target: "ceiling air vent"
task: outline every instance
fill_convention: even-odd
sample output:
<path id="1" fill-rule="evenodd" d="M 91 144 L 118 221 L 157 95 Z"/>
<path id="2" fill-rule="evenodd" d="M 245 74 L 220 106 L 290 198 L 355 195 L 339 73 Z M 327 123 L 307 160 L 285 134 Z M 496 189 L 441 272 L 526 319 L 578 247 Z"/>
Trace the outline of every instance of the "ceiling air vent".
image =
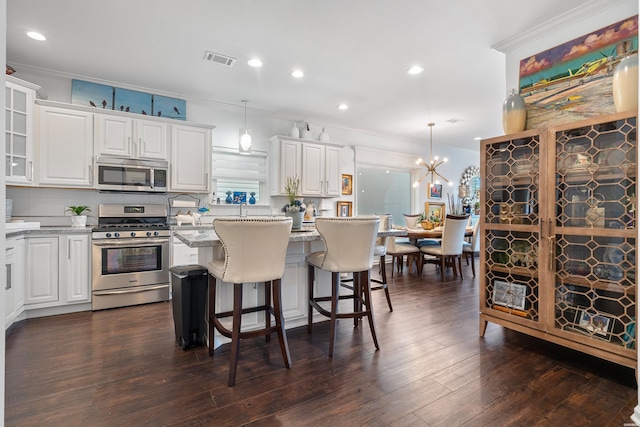
<path id="1" fill-rule="evenodd" d="M 236 60 L 236 58 L 208 51 L 204 55 L 204 60 L 209 61 L 230 67 L 233 65 Z"/>

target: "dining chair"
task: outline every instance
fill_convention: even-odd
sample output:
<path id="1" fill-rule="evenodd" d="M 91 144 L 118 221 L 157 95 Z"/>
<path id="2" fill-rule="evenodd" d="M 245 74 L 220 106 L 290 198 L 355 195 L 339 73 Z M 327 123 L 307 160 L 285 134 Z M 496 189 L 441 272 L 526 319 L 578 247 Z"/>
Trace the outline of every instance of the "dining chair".
<path id="1" fill-rule="evenodd" d="M 422 228 L 420 224 L 420 214 L 403 214 L 404 220 L 405 220 L 405 224 L 408 229 L 421 228 Z"/>
<path id="2" fill-rule="evenodd" d="M 475 225 L 473 227 L 473 233 L 470 242 L 463 242 L 463 253 L 468 265 L 469 261 L 471 264 L 472 272 L 474 277 L 476 276 L 475 271 L 475 262 L 474 258 L 477 253 L 478 255 L 480 250 L 479 225 L 480 221 L 476 221 Z"/>
<path id="3" fill-rule="evenodd" d="M 468 219 L 468 215 L 446 215 L 443 227 L 441 245 L 437 246 L 430 245 L 420 247 L 421 254 L 429 255 L 433 258 L 428 258 L 423 262 L 435 264 L 440 266 L 442 280 L 445 281 L 445 270 L 447 266 L 451 266 L 455 277 L 457 277 L 456 264 L 456 260 L 458 263 L 458 268 L 460 271 L 460 277 L 463 278 L 462 269 L 462 261 L 461 263 L 463 249 L 464 239 Z"/>
<path id="4" fill-rule="evenodd" d="M 281 293 L 281 279 L 284 273 L 286 253 L 292 227 L 292 219 L 288 217 L 263 217 L 235 218 L 230 217 L 213 219 L 213 228 L 221 243 L 224 256 L 208 263 L 209 279 L 209 297 L 208 301 L 209 325 L 209 356 L 214 354 L 214 328 L 222 335 L 231 339 L 231 351 L 228 384 L 231 388 L 235 383 L 240 340 L 264 335 L 269 342 L 272 332 L 277 333 L 285 367 L 290 369 L 291 359 L 284 324 Z M 258 307 L 249 307 L 243 303 L 243 283 L 264 283 L 264 303 L 260 303 Z M 216 291 L 218 286 L 233 286 L 233 310 L 216 314 Z M 241 331 L 242 314 L 265 311 L 265 327 L 255 330 Z M 219 319 L 232 316 L 231 330 L 224 326 Z M 275 325 L 271 326 L 271 316 L 275 317 Z M 256 248 L 268 248 L 268 250 L 256 250 Z"/>
<path id="5" fill-rule="evenodd" d="M 387 254 L 391 256 L 391 277 L 393 277 L 394 271 L 394 263 L 399 274 L 403 272 L 405 254 L 407 257 L 407 265 L 415 264 L 416 271 L 419 271 L 418 266 L 418 262 L 421 258 L 419 247 L 407 242 L 397 242 L 396 237 L 392 236 L 388 237 L 387 246 Z"/>
<path id="6" fill-rule="evenodd" d="M 380 219 L 376 216 L 357 216 L 355 217 L 317 217 L 316 222 L 316 228 L 321 237 L 324 244 L 324 250 L 309 254 L 306 258 L 308 265 L 308 293 L 309 297 L 308 324 L 308 332 L 312 333 L 313 319 L 313 309 L 331 320 L 328 357 L 333 357 L 337 319 L 350 318 L 354 319 L 354 326 L 357 327 L 360 319 L 367 317 L 375 348 L 379 349 L 375 328 L 369 271 L 372 267 L 377 232 Z M 315 296 L 314 288 L 316 269 L 327 271 L 331 273 L 331 296 Z M 353 273 L 353 295 L 340 295 L 340 273 Z M 339 311 L 339 300 L 353 299 L 353 311 Z M 320 305 L 320 302 L 331 302 L 329 310 Z"/>

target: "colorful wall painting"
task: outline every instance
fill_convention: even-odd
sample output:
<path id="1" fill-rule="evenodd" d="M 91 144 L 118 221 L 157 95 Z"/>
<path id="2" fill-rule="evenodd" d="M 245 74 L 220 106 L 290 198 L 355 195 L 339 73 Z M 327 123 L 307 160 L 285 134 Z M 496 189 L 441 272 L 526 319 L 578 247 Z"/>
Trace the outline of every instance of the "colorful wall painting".
<path id="1" fill-rule="evenodd" d="M 638 50 L 638 16 L 636 15 L 550 49 L 520 60 L 519 90 L 527 106 L 527 120 L 526 129 L 530 129 L 579 120 L 615 112 L 612 93 L 613 70 L 622 58 Z"/>

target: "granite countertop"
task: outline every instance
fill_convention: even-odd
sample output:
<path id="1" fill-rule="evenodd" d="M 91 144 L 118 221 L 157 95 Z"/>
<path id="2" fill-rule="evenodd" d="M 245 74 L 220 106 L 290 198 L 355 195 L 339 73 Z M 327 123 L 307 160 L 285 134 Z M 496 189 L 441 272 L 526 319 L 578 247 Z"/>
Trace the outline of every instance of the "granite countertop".
<path id="1" fill-rule="evenodd" d="M 42 226 L 38 228 L 19 229 L 21 228 L 7 229 L 5 235 L 7 238 L 12 237 L 16 237 L 22 235 L 37 235 L 70 234 L 87 234 L 91 233 L 93 226 L 82 227 L 60 226 Z"/>
<path id="2" fill-rule="evenodd" d="M 174 236 L 190 247 L 210 247 L 219 245 L 219 239 L 215 232 L 211 229 L 203 229 L 201 230 L 174 230 Z M 292 230 L 289 242 L 303 242 L 319 240 L 321 236 L 314 227 L 304 227 L 299 230 Z M 377 234 L 382 237 L 387 236 L 406 236 L 406 230 L 393 229 L 381 231 Z"/>

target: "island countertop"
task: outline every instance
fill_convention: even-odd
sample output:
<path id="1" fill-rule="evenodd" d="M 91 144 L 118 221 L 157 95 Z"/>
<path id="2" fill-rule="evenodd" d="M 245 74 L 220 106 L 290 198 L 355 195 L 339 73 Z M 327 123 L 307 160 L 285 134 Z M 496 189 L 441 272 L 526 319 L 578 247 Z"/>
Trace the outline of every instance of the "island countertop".
<path id="1" fill-rule="evenodd" d="M 186 245 L 193 248 L 206 247 L 211 247 L 219 245 L 219 239 L 214 230 L 209 229 L 203 230 L 175 230 L 173 235 Z M 304 227 L 299 230 L 292 230 L 289 242 L 307 242 L 320 240 L 320 235 L 315 228 L 311 227 L 308 228 Z M 406 236 L 408 231 L 401 229 L 394 229 L 390 230 L 380 230 L 377 235 L 381 237 L 390 236 Z"/>

